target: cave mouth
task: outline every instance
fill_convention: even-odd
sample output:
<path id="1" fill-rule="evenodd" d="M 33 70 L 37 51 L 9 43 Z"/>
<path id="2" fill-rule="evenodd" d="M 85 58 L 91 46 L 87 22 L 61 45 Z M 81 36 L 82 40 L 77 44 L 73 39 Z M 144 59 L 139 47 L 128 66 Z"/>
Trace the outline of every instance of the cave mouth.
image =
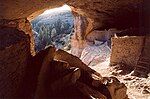
<path id="1" fill-rule="evenodd" d="M 53 46 L 57 49 L 61 49 L 66 51 L 81 59 L 87 66 L 95 66 L 100 63 L 107 65 L 109 65 L 110 60 L 111 48 L 111 36 L 108 30 L 94 30 L 96 31 L 89 33 L 83 40 L 85 29 L 86 31 L 87 25 L 87 17 L 85 16 L 83 16 L 78 13 L 76 13 L 77 15 L 74 14 L 74 13 L 68 5 L 64 5 L 62 6 L 57 8 L 45 10 L 43 13 L 36 17 L 31 21 L 33 35 L 34 35 L 35 46 L 35 50 L 38 54 L 38 52 L 45 49 L 49 46 Z M 84 43 L 81 44 L 82 38 Z M 115 29 L 111 29 L 113 32 L 113 30 L 116 31 Z"/>
<path id="2" fill-rule="evenodd" d="M 70 50 L 71 45 L 70 44 L 70 39 L 73 32 L 73 16 L 71 10 L 71 8 L 67 5 L 62 5 L 64 6 L 52 9 L 45 10 L 43 13 L 36 17 L 31 21 L 32 29 L 34 35 L 35 43 L 35 51 L 38 52 L 48 47 L 49 46 L 54 46 L 58 49 L 62 49 L 66 51 Z"/>

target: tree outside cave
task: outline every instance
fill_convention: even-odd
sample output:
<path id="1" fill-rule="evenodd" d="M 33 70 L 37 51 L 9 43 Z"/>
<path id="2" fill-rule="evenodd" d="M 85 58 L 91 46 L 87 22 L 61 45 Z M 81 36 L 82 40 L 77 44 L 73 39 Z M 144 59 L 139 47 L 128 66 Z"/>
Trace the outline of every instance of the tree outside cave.
<path id="1" fill-rule="evenodd" d="M 31 22 L 34 36 L 35 40 L 35 48 L 36 52 L 40 51 L 41 50 L 46 48 L 46 47 L 51 45 L 54 46 L 59 49 L 69 50 L 71 46 L 70 43 L 70 39 L 73 32 L 73 16 L 69 7 L 69 6 L 66 5 L 62 6 L 62 7 L 49 10 L 47 10 L 42 14 L 37 17 L 33 20 Z"/>

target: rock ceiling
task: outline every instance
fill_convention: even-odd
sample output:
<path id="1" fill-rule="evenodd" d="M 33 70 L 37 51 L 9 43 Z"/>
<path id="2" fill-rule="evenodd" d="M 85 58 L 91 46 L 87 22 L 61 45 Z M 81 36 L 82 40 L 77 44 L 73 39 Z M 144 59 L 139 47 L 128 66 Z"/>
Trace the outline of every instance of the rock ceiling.
<path id="1" fill-rule="evenodd" d="M 100 23 L 95 27 L 100 28 L 121 27 L 130 27 L 138 25 L 140 16 L 141 11 L 142 13 L 143 7 L 143 0 L 2 0 L 0 3 L 0 19 L 15 19 L 29 17 L 32 13 L 33 17 L 40 14 L 41 13 L 46 9 L 57 7 L 58 7 L 64 4 L 67 4 L 75 8 L 77 12 L 78 12 L 90 18 L 94 19 L 94 21 Z"/>

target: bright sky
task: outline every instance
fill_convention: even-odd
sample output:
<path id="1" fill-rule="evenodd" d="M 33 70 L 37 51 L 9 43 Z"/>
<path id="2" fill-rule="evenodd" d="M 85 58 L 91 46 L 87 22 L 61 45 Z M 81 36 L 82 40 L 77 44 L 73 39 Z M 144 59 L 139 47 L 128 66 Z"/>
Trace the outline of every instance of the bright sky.
<path id="1" fill-rule="evenodd" d="M 67 10 L 71 11 L 71 8 L 67 5 L 66 4 L 61 7 L 56 8 L 52 9 L 50 9 L 43 12 L 45 13 L 42 13 L 42 15 L 47 14 L 58 11 L 62 11 Z"/>

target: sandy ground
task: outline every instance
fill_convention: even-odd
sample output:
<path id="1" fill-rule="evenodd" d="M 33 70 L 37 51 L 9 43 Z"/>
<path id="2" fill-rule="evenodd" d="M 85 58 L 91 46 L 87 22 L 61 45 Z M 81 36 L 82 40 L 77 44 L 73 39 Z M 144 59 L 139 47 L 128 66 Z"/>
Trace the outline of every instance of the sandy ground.
<path id="1" fill-rule="evenodd" d="M 129 99 L 150 99 L 150 73 L 148 78 L 141 78 L 133 76 L 131 76 L 131 72 L 129 73 L 123 73 L 125 74 L 121 73 L 124 72 L 124 71 L 116 69 L 113 67 L 109 66 L 109 58 L 108 60 L 102 63 L 100 63 L 95 66 L 91 66 L 91 68 L 92 68 L 100 73 L 102 73 L 100 74 L 104 77 L 108 77 L 113 76 L 117 78 L 127 86 L 127 92 Z"/>

